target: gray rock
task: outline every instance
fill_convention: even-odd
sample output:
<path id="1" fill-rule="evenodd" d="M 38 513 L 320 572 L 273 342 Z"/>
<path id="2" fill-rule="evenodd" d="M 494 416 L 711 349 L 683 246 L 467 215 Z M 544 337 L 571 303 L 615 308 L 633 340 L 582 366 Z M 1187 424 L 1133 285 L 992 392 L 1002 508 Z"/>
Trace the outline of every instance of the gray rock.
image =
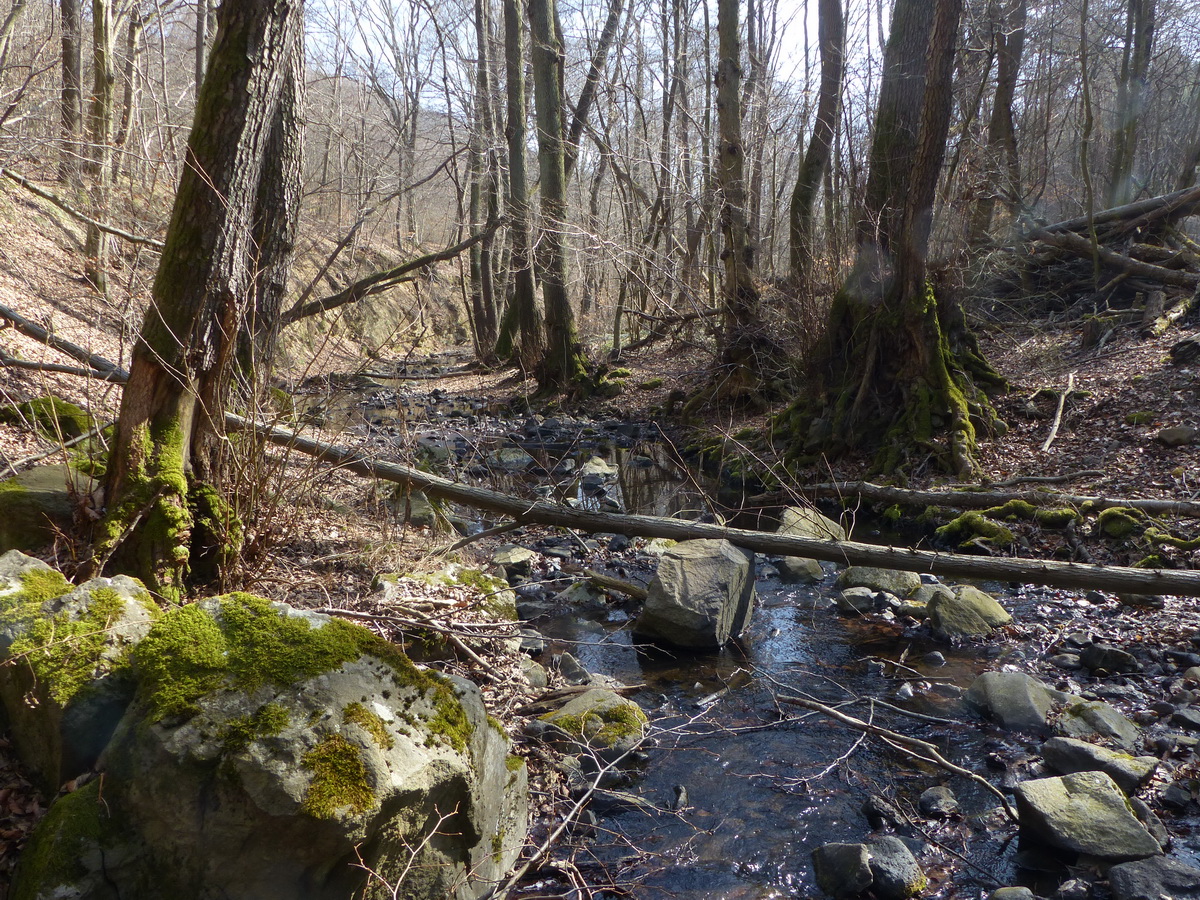
<path id="1" fill-rule="evenodd" d="M 837 583 L 839 588 L 858 587 L 866 587 L 876 591 L 886 591 L 900 597 L 906 597 L 922 585 L 917 573 L 873 567 L 850 566 L 839 577 Z"/>
<path id="2" fill-rule="evenodd" d="M 1053 705 L 1053 695 L 1040 681 L 1024 673 L 991 671 L 984 673 L 975 680 L 963 698 L 969 706 L 1006 728 L 1032 730 L 1037 731 L 1045 728 Z"/>
<path id="3" fill-rule="evenodd" d="M 531 574 L 532 564 L 537 555 L 533 550 L 511 544 L 506 544 L 497 549 L 492 558 L 493 563 L 503 567 L 507 573 L 525 576 Z"/>
<path id="4" fill-rule="evenodd" d="M 449 531 L 450 523 L 441 502 L 432 500 L 421 491 L 410 491 L 398 487 L 393 496 L 392 506 L 398 519 L 412 526 L 427 528 L 440 532 Z"/>
<path id="5" fill-rule="evenodd" d="M 1047 765 L 1054 771 L 1065 774 L 1087 771 L 1099 771 L 1108 774 L 1126 795 L 1132 795 L 1152 777 L 1159 763 L 1157 757 L 1150 756 L 1134 757 L 1127 754 L 1118 753 L 1085 741 L 1063 737 L 1053 737 L 1042 746 L 1042 755 Z"/>
<path id="6" fill-rule="evenodd" d="M 1141 666 L 1137 659 L 1131 654 L 1114 646 L 1101 643 L 1085 646 L 1080 653 L 1080 662 L 1086 668 L 1092 671 L 1105 670 L 1111 673 L 1128 673 L 1140 671 Z"/>
<path id="7" fill-rule="evenodd" d="M 1114 741 L 1122 748 L 1127 750 L 1132 748 L 1138 740 L 1139 733 L 1136 725 L 1110 705 L 1101 701 L 1081 701 L 1067 706 L 1060 717 L 1056 720 L 1055 727 L 1057 733 L 1065 736 L 1086 739 L 1098 737 Z"/>
<path id="8" fill-rule="evenodd" d="M 754 555 L 723 540 L 708 539 L 682 542 L 668 549 L 663 555 L 654 578 L 649 585 L 646 603 L 633 628 L 635 633 L 657 641 L 683 647 L 702 649 L 721 647 L 729 638 L 738 636 L 749 622 L 754 602 Z"/>
<path id="9" fill-rule="evenodd" d="M 909 602 L 926 606 L 937 596 L 954 597 L 954 592 L 947 586 L 940 583 L 933 584 L 921 584 L 906 597 Z"/>
<path id="10" fill-rule="evenodd" d="M 1158 441 L 1169 447 L 1176 447 L 1188 445 L 1194 443 L 1198 432 L 1196 428 L 1188 426 L 1174 426 L 1161 429 L 1156 436 Z"/>
<path id="11" fill-rule="evenodd" d="M 872 893 L 880 900 L 906 900 L 917 895 L 926 887 L 927 881 L 923 871 L 904 842 L 894 836 L 871 836 L 866 843 L 869 859 L 869 866 L 873 879 L 871 887 Z"/>
<path id="12" fill-rule="evenodd" d="M 1146 859 L 1122 863 L 1109 868 L 1108 876 L 1114 900 L 1200 900 L 1200 870 L 1174 859 L 1163 857 L 1151 857 Z"/>
<path id="13" fill-rule="evenodd" d="M 17 751 L 47 794 L 54 794 L 62 783 L 92 768 L 133 698 L 135 685 L 129 659 L 129 648 L 147 634 L 159 610 L 141 583 L 124 576 L 94 579 L 74 589 L 54 569 L 12 550 L 0 558 L 0 662 L 21 655 L 22 665 L 0 665 L 0 694 Z"/>
<path id="14" fill-rule="evenodd" d="M 953 792 L 947 786 L 939 785 L 928 788 L 920 795 L 918 806 L 922 814 L 931 818 L 947 818 L 956 814 L 959 810 L 959 804 Z"/>
<path id="15" fill-rule="evenodd" d="M 82 476 L 64 464 L 39 466 L 0 482 L 0 553 L 11 550 L 32 551 L 51 543 L 57 535 L 73 528 L 78 499 L 67 486 L 77 485 L 95 487 L 86 476 Z M 88 487 L 79 492 L 86 495 Z"/>
<path id="16" fill-rule="evenodd" d="M 577 741 L 585 744 L 594 750 L 611 751 L 621 753 L 631 748 L 644 737 L 648 726 L 647 717 L 636 702 L 623 697 L 610 690 L 597 688 L 589 690 L 571 700 L 560 708 L 542 716 L 541 720 L 559 727 Z"/>
<path id="17" fill-rule="evenodd" d="M 1172 723 L 1188 730 L 1200 730 L 1200 708 L 1193 706 L 1187 706 L 1173 712 L 1171 719 Z"/>
<path id="18" fill-rule="evenodd" d="M 598 476 L 602 478 L 617 476 L 619 469 L 615 466 L 610 464 L 603 459 L 597 456 L 593 456 L 581 464 L 577 472 L 581 476 Z"/>
<path id="19" fill-rule="evenodd" d="M 804 507 L 787 507 L 782 511 L 777 533 L 822 540 L 843 541 L 847 539 L 846 531 L 842 526 L 812 509 Z M 821 580 L 824 574 L 818 561 L 803 557 L 789 556 L 782 559 L 779 566 L 781 579 L 786 583 L 810 583 Z"/>
<path id="20" fill-rule="evenodd" d="M 873 878 L 867 846 L 857 843 L 830 843 L 817 848 L 812 853 L 815 877 L 818 887 L 827 895 L 837 900 L 854 897 L 864 892 L 872 886 Z"/>
<path id="21" fill-rule="evenodd" d="M 1014 886 L 1007 886 L 992 891 L 989 895 L 989 900 L 1035 900 L 1035 896 L 1032 890 L 1026 887 Z"/>
<path id="22" fill-rule="evenodd" d="M 952 639 L 986 636 L 995 629 L 1011 622 L 1013 618 L 993 597 L 971 585 L 958 586 L 952 594 L 938 593 L 928 602 L 928 612 L 934 631 L 943 638 Z"/>
<path id="23" fill-rule="evenodd" d="M 13 890 L 26 897 L 135 897 L 157 900 L 186 896 L 214 900 L 334 900 L 358 894 L 373 899 L 394 896 L 382 883 L 404 879 L 404 897 L 470 900 L 488 891 L 519 854 L 528 820 L 525 764 L 509 754 L 509 740 L 487 717 L 478 687 L 421 670 L 368 630 L 280 604 L 234 595 L 171 610 L 134 649 L 138 693 L 103 755 L 103 803 L 99 779 L 58 801 L 31 838 L 35 850 Z M 69 841 L 73 852 L 65 857 L 51 849 Z"/>
<path id="24" fill-rule="evenodd" d="M 1145 801 L 1135 796 L 1129 798 L 1130 807 L 1138 819 L 1159 844 L 1164 853 L 1171 847 L 1171 837 L 1162 821 Z"/>
<path id="25" fill-rule="evenodd" d="M 563 652 L 556 657 L 557 664 L 560 674 L 567 683 L 573 685 L 585 685 L 591 681 L 591 676 L 573 655 L 567 652 Z"/>
<path id="26" fill-rule="evenodd" d="M 835 602 L 839 611 L 847 615 L 856 616 L 866 615 L 874 611 L 876 603 L 875 592 L 868 588 L 862 587 L 852 587 L 840 591 L 835 597 Z"/>
<path id="27" fill-rule="evenodd" d="M 527 681 L 532 688 L 539 689 L 544 689 L 548 687 L 549 680 L 547 672 L 543 666 L 528 657 L 522 656 L 520 659 L 520 665 Z"/>
<path id="28" fill-rule="evenodd" d="M 536 459 L 524 450 L 514 447 L 505 447 L 492 452 L 488 458 L 490 465 L 508 472 L 520 472 L 535 467 L 537 463 Z"/>
<path id="29" fill-rule="evenodd" d="M 1102 859 L 1119 861 L 1142 858 L 1162 853 L 1159 844 L 1133 814 L 1124 795 L 1109 776 L 1100 772 L 1082 772 L 1059 777 L 1030 780 L 1018 785 L 1015 791 L 1020 825 L 1023 831 L 1059 849 L 1087 854 Z"/>

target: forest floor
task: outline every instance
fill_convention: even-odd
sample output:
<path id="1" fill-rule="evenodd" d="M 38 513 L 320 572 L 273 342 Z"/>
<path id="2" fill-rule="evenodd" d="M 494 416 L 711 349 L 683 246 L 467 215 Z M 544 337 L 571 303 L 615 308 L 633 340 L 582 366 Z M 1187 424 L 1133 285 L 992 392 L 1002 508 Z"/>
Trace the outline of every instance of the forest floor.
<path id="1" fill-rule="evenodd" d="M 1168 426 L 1200 426 L 1200 362 L 1172 363 L 1170 346 L 1199 328 L 1194 317 L 1161 337 L 1142 339 L 1134 325 L 1116 329 L 1098 348 L 1081 349 L 1082 318 L 1018 315 L 985 324 L 979 331 L 989 358 L 1012 386 L 996 403 L 1008 431 L 979 440 L 983 483 L 1005 482 L 1024 476 L 1074 476 L 1055 488 L 1084 495 L 1200 500 L 1200 442 L 1170 448 L 1157 437 Z M 287 547 L 247 580 L 250 587 L 268 595 L 306 596 L 314 606 L 350 606 L 369 595 L 372 575 L 433 564 L 443 538 L 399 524 L 387 509 L 387 494 L 353 476 L 291 460 L 293 485 L 310 495 L 302 505 L 281 504 L 270 527 Z M 135 256 L 116 257 L 111 298 L 100 298 L 83 279 L 77 229 L 12 189 L 0 190 L 0 211 L 13 222 L 36 216 L 40 227 L 14 229 L 0 245 L 0 303 L 109 360 L 127 361 L 141 303 L 129 299 L 146 297 L 149 271 Z M 704 346 L 679 338 L 628 354 L 619 364 L 628 370 L 623 391 L 617 398 L 592 401 L 580 407 L 533 406 L 532 413 L 658 423 L 682 445 L 688 434 L 666 412 L 699 388 L 706 376 Z M 0 738 L 0 898 L 25 837 L 48 803 L 25 781 L 4 740 Z M 119 395 L 115 387 L 69 375 L 0 368 L 0 404 L 51 393 L 88 407 L 101 421 L 115 418 Z M 493 372 L 467 367 L 462 350 L 443 377 L 418 384 L 420 392 L 484 398 L 501 407 L 535 395 L 537 385 L 510 370 Z M 293 388 L 305 377 L 379 369 L 388 359 L 361 360 L 350 340 L 326 342 L 319 358 L 282 377 Z M 54 447 L 27 428 L 0 423 L 0 466 L 10 466 Z M 1080 535 L 1091 561 L 1129 564 L 1151 552 L 1134 537 L 1118 543 L 1087 533 Z M 767 417 L 711 412 L 690 427 L 729 437 L 767 425 Z M 20 360 L 71 362 L 9 329 L 0 331 L 0 348 Z M 813 480 L 858 480 L 871 464 L 865 454 L 832 461 L 810 473 Z M 1196 624 L 1183 604 L 1166 604 L 1160 631 L 1184 642 Z M 1061 537 L 1034 529 L 1023 532 L 1020 556 L 1061 553 Z M 920 466 L 907 477 L 908 488 L 944 485 L 946 478 Z M 1043 450 L 1069 379 L 1072 384 L 1053 443 Z M 1095 605 L 1095 629 L 1144 627 L 1123 620 L 1105 625 L 1102 605 Z M 1200 569 L 1197 553 L 1175 553 L 1174 564 Z M 1195 539 L 1198 523 L 1183 521 L 1175 525 L 1178 536 Z"/>

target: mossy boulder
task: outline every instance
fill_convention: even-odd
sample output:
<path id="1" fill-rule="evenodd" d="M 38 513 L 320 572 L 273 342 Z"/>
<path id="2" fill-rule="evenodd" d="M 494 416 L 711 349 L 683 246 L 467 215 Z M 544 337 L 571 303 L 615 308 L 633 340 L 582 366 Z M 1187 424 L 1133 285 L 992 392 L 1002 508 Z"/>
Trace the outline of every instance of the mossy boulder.
<path id="1" fill-rule="evenodd" d="M 968 705 L 982 715 L 995 721 L 1004 728 L 1038 731 L 1045 729 L 1057 696 L 1039 680 L 1025 673 L 992 671 L 983 673 L 971 685 L 964 697 Z"/>
<path id="2" fill-rule="evenodd" d="M 850 566 L 837 578 L 837 586 L 844 589 L 851 587 L 865 587 L 875 591 L 883 591 L 904 598 L 922 586 L 920 577 L 917 573 L 882 568 L 862 566 Z"/>
<path id="3" fill-rule="evenodd" d="M 1037 841 L 1062 850 L 1084 854 L 1103 860 L 1118 861 L 1140 859 L 1160 854 L 1160 846 L 1133 813 L 1123 793 L 1108 775 L 1100 772 L 1083 772 L 1059 777 L 1026 781 L 1015 788 L 1021 830 Z"/>
<path id="4" fill-rule="evenodd" d="M 151 900 L 179 897 L 340 900 L 351 895 L 372 898 L 406 897 L 469 900 L 487 891 L 516 858 L 524 838 L 528 810 L 525 766 L 510 764 L 508 737 L 490 724 L 477 687 L 418 668 L 392 645 L 364 628 L 246 595 L 229 595 L 167 612 L 133 650 L 136 696 L 103 756 L 104 797 L 97 827 L 94 804 L 61 798 L 33 837 L 35 846 L 58 847 L 18 873 L 14 896 L 134 896 Z M 64 800 L 72 811 L 54 814 Z"/>
<path id="5" fill-rule="evenodd" d="M 52 440 L 70 440 L 84 435 L 95 427 L 95 420 L 87 411 L 76 405 L 53 396 L 49 395 L 15 404 L 0 407 L 0 422 L 16 425 L 31 426 L 42 435 Z"/>
<path id="6" fill-rule="evenodd" d="M 604 753 L 609 756 L 622 754 L 630 749 L 644 737 L 648 728 L 648 719 L 638 704 L 610 690 L 594 688 L 574 698 L 560 708 L 542 716 L 542 720 L 555 725 L 591 751 Z"/>
<path id="7" fill-rule="evenodd" d="M 664 553 L 648 589 L 648 596 L 642 612 L 634 624 L 634 633 L 656 641 L 685 648 L 712 649 L 721 647 L 732 637 L 738 636 L 749 622 L 754 604 L 754 554 L 737 547 L 724 540 L 707 539 L 680 542 Z"/>
<path id="8" fill-rule="evenodd" d="M 1098 523 L 1101 533 L 1106 537 L 1117 540 L 1129 537 L 1139 530 L 1144 524 L 1145 516 L 1137 510 L 1123 507 L 1111 507 L 1100 511 L 1098 518 Z"/>
<path id="9" fill-rule="evenodd" d="M 1053 771 L 1063 774 L 1071 774 L 1084 771 L 1099 771 L 1109 775 L 1125 794 L 1132 795 L 1152 777 L 1159 764 L 1158 758 L 1153 756 L 1136 757 L 1123 753 L 1118 753 L 1092 743 L 1060 736 L 1052 738 L 1042 746 L 1042 756 L 1047 766 Z"/>
<path id="10" fill-rule="evenodd" d="M 74 589 L 58 572 L 13 550 L 0 558 L 0 660 L 0 695 L 17 751 L 47 793 L 55 793 L 61 784 L 92 768 L 135 695 L 129 650 L 147 634 L 160 612 L 141 583 L 124 576 L 94 579 Z"/>
<path id="11" fill-rule="evenodd" d="M 1061 735 L 1081 739 L 1106 739 L 1124 749 L 1131 749 L 1136 743 L 1140 734 L 1137 726 L 1111 705 L 1102 701 L 1085 701 L 1078 699 L 1067 705 L 1054 723 L 1056 732 Z"/>
<path id="12" fill-rule="evenodd" d="M 990 546 L 1005 547 L 1015 544 L 1015 537 L 1011 529 L 978 512 L 971 511 L 964 513 L 935 531 L 937 537 L 949 544 L 960 549 L 969 549 L 983 541 Z"/>
<path id="13" fill-rule="evenodd" d="M 996 628 L 1004 626 L 1012 621 L 1012 616 L 989 594 L 971 585 L 964 585 L 947 592 L 936 592 L 927 603 L 927 610 L 934 632 L 948 640 L 987 636 Z"/>
<path id="14" fill-rule="evenodd" d="M 847 541 L 847 533 L 841 525 L 809 507 L 786 507 L 780 515 L 780 524 L 776 533 L 823 540 Z M 779 567 L 781 580 L 788 583 L 810 583 L 821 580 L 824 574 L 819 561 L 805 557 L 789 556 L 783 558 Z"/>
<path id="15" fill-rule="evenodd" d="M 10 550 L 33 551 L 52 543 L 58 535 L 69 532 L 74 526 L 75 513 L 81 495 L 98 487 L 90 479 L 64 464 L 37 466 L 0 483 L 0 553 Z"/>

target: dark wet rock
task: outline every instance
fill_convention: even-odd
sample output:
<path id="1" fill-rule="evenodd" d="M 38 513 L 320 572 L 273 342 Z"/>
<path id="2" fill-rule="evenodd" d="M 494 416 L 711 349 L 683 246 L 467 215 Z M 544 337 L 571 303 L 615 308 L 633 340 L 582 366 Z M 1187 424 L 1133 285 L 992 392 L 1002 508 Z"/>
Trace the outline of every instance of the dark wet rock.
<path id="1" fill-rule="evenodd" d="M 619 534 L 612 537 L 608 542 L 607 549 L 611 552 L 621 552 L 627 550 L 631 545 L 631 541 L 628 536 Z"/>
<path id="2" fill-rule="evenodd" d="M 1151 609 L 1162 609 L 1165 605 L 1165 599 L 1160 595 L 1154 595 L 1130 593 L 1120 593 L 1115 596 L 1119 602 L 1123 604 L 1134 608 Z"/>
<path id="3" fill-rule="evenodd" d="M 817 848 L 812 853 L 815 877 L 818 887 L 827 895 L 837 900 L 858 896 L 871 887 L 874 877 L 871 870 L 868 849 L 864 844 L 830 843 Z"/>
<path id="4" fill-rule="evenodd" d="M 1080 654 L 1080 660 L 1083 666 L 1092 671 L 1103 670 L 1113 673 L 1128 673 L 1140 671 L 1141 666 L 1137 659 L 1130 653 L 1114 646 L 1101 643 L 1095 643 L 1083 648 Z"/>
<path id="5" fill-rule="evenodd" d="M 577 685 L 584 685 L 590 683 L 592 676 L 571 653 L 564 652 L 556 657 L 557 667 L 561 676 L 568 684 Z"/>
<path id="6" fill-rule="evenodd" d="M 532 629 L 525 628 L 521 628 L 518 633 L 520 637 L 520 650 L 524 653 L 534 657 L 541 655 L 544 651 L 546 645 L 544 637 L 538 632 Z"/>
<path id="7" fill-rule="evenodd" d="M 1171 837 L 1162 821 L 1144 800 L 1134 796 L 1129 798 L 1130 807 L 1138 819 L 1159 844 L 1165 853 L 1171 847 Z"/>
<path id="8" fill-rule="evenodd" d="M 959 812 L 959 804 L 953 792 L 943 784 L 926 789 L 920 796 L 918 803 L 919 808 L 922 814 L 930 818 L 948 818 Z"/>
<path id="9" fill-rule="evenodd" d="M 1073 653 L 1060 653 L 1049 658 L 1048 662 L 1056 667 L 1069 671 L 1080 669 L 1082 666 L 1079 654 Z"/>
<path id="10" fill-rule="evenodd" d="M 979 676 L 967 691 L 965 698 L 967 705 L 1006 728 L 1034 730 L 1044 729 L 1053 706 L 1054 696 L 1046 686 L 1037 679 L 1024 673 L 991 671 Z"/>
<path id="11" fill-rule="evenodd" d="M 1042 753 L 1046 765 L 1054 771 L 1063 774 L 1091 771 L 1103 772 L 1109 775 L 1125 794 L 1133 794 L 1152 777 L 1160 761 L 1154 756 L 1135 757 L 1122 753 L 1116 753 L 1103 747 L 1073 738 L 1055 737 L 1043 744 Z"/>
<path id="12" fill-rule="evenodd" d="M 1159 854 L 1162 848 L 1131 811 L 1125 797 L 1111 777 L 1101 772 L 1082 772 L 1060 777 L 1029 780 L 1016 787 L 1016 795 L 1020 825 L 1022 830 L 1054 847 L 1110 860 L 1138 859 Z"/>
<path id="13" fill-rule="evenodd" d="M 987 636 L 995 629 L 1011 622 L 1013 618 L 992 596 L 971 585 L 964 585 L 955 589 L 952 595 L 938 594 L 928 602 L 928 612 L 934 632 L 943 638 L 950 639 Z"/>
<path id="14" fill-rule="evenodd" d="M 635 794 L 626 791 L 598 788 L 591 794 L 590 807 L 599 814 L 615 816 L 630 812 L 637 812 L 647 815 L 654 815 L 661 812 L 655 804 Z"/>
<path id="15" fill-rule="evenodd" d="M 879 829 L 885 827 L 895 827 L 907 819 L 893 803 L 876 795 L 870 795 L 860 809 L 873 829 Z"/>
<path id="16" fill-rule="evenodd" d="M 778 575 L 781 581 L 786 584 L 809 584 L 821 581 L 824 577 L 824 573 L 819 562 L 814 559 L 799 557 L 783 557 L 776 564 Z"/>
<path id="17" fill-rule="evenodd" d="M 1187 706 L 1175 711 L 1171 718 L 1171 723 L 1186 729 L 1195 731 L 1200 729 L 1200 708 L 1193 706 Z"/>
<path id="18" fill-rule="evenodd" d="M 1186 810 L 1194 803 L 1194 793 L 1190 781 L 1175 781 L 1163 788 L 1160 792 L 1160 801 L 1162 805 L 1170 809 L 1181 812 Z"/>
<path id="19" fill-rule="evenodd" d="M 946 659 L 943 653 L 939 651 L 932 651 L 923 655 L 921 659 L 927 665 L 934 667 L 941 667 L 946 665 Z"/>
<path id="20" fill-rule="evenodd" d="M 1200 900 L 1200 870 L 1174 859 L 1163 857 L 1152 857 L 1146 859 L 1123 863 L 1114 866 L 1107 872 L 1114 900 Z"/>
<path id="21" fill-rule="evenodd" d="M 835 597 L 835 602 L 838 610 L 844 614 L 854 616 L 866 615 L 874 611 L 876 603 L 874 591 L 865 587 L 852 587 L 840 591 Z"/>
<path id="22" fill-rule="evenodd" d="M 869 866 L 872 877 L 871 892 L 880 900 L 906 900 L 919 894 L 926 886 L 927 880 L 922 869 L 905 843 L 895 836 L 884 835 L 869 837 L 866 843 L 869 858 Z"/>
<path id="23" fill-rule="evenodd" d="M 920 577 L 915 573 L 874 567 L 858 566 L 851 566 L 840 575 L 837 582 L 838 587 L 843 589 L 851 587 L 866 587 L 876 591 L 886 591 L 901 597 L 906 597 L 921 585 Z"/>
<path id="24" fill-rule="evenodd" d="M 754 555 L 723 540 L 697 540 L 683 542 L 668 549 L 663 555 L 654 578 L 648 588 L 649 594 L 641 614 L 634 624 L 634 633 L 662 642 L 689 648 L 718 648 L 730 638 L 739 635 L 749 622 L 754 604 Z"/>
<path id="25" fill-rule="evenodd" d="M 1131 749 L 1138 740 L 1139 734 L 1137 727 L 1127 718 L 1110 705 L 1101 701 L 1081 701 L 1067 706 L 1055 723 L 1056 732 L 1064 736 L 1085 739 L 1097 737 L 1111 740 L 1124 749 Z"/>

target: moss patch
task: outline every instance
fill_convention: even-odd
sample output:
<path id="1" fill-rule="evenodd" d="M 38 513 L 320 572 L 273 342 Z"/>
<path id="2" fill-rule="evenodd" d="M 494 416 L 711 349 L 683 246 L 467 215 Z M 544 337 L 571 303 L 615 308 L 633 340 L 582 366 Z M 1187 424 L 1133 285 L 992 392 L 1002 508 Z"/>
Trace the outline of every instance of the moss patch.
<path id="1" fill-rule="evenodd" d="M 1138 530 L 1144 517 L 1141 513 L 1134 509 L 1122 507 L 1110 507 L 1100 512 L 1098 521 L 1101 532 L 1107 537 L 1118 540 L 1128 537 Z"/>
<path id="2" fill-rule="evenodd" d="M 46 396 L 0 408 L 0 422 L 17 425 L 29 424 L 42 434 L 52 440 L 71 439 L 82 436 L 96 426 L 93 417 L 79 406 L 52 396 Z"/>
<path id="3" fill-rule="evenodd" d="M 266 737 L 278 736 L 290 722 L 290 714 L 281 704 L 269 703 L 259 708 L 252 716 L 236 718 L 228 721 L 222 731 L 221 740 L 227 752 L 236 752 L 246 748 L 254 741 Z"/>
<path id="4" fill-rule="evenodd" d="M 302 758 L 302 765 L 314 774 L 302 805 L 304 812 L 316 818 L 327 819 L 336 818 L 340 810 L 348 809 L 351 815 L 357 815 L 373 808 L 377 801 L 368 779 L 367 771 L 359 749 L 339 735 L 330 735 Z"/>
<path id="5" fill-rule="evenodd" d="M 366 708 L 362 703 L 354 702 L 347 705 L 342 712 L 344 722 L 357 725 L 369 733 L 377 745 L 384 749 L 389 750 L 394 747 L 394 740 L 387 730 L 385 722 L 379 715 Z"/>
<path id="6" fill-rule="evenodd" d="M 15 886 L 12 900 L 29 900 L 46 895 L 38 891 L 72 883 L 89 874 L 81 862 L 90 846 L 100 842 L 108 828 L 100 795 L 101 779 L 95 779 L 78 790 L 57 798 L 36 828 L 21 857 L 20 877 Z"/>
<path id="7" fill-rule="evenodd" d="M 936 530 L 936 534 L 939 538 L 962 547 L 979 538 L 983 538 L 995 546 L 1009 546 L 1015 543 L 1015 536 L 1011 530 L 978 512 L 966 512 Z"/>
<path id="8" fill-rule="evenodd" d="M 1037 507 L 1023 500 L 1013 499 L 1002 505 L 984 510 L 982 514 L 994 520 L 1013 521 L 1031 521 L 1048 528 L 1062 528 L 1080 519 L 1080 514 L 1069 508 L 1047 508 Z"/>

